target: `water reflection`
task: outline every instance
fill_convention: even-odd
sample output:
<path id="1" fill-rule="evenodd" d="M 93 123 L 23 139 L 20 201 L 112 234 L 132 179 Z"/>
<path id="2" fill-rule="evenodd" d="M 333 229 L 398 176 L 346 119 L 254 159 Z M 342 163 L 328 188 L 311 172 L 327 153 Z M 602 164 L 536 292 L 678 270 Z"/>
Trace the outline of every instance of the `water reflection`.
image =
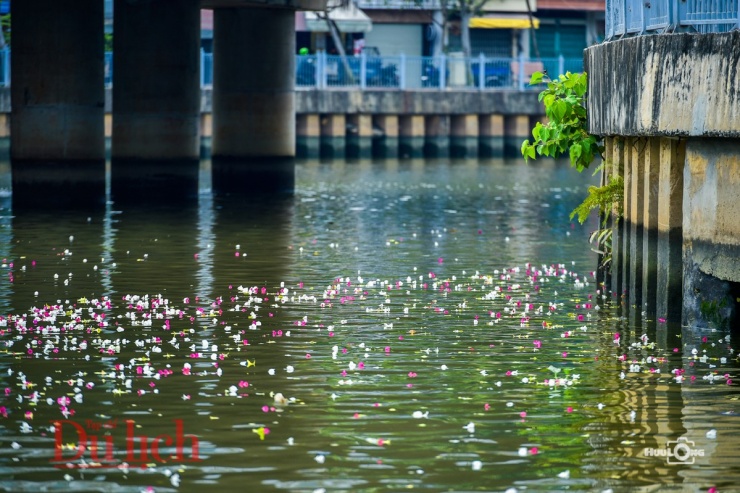
<path id="1" fill-rule="evenodd" d="M 738 361 L 725 334 L 700 335 L 651 320 L 629 321 L 603 299 L 592 278 L 596 259 L 585 243 L 590 227 L 573 224 L 566 217 L 583 196 L 591 178 L 575 176 L 567 164 L 546 162 L 528 166 L 502 161 L 298 162 L 292 193 L 216 193 L 207 161 L 201 164 L 199 194 L 192 203 L 160 205 L 110 202 L 98 213 L 10 211 L 6 202 L 0 222 L 2 256 L 0 389 L 7 389 L 0 413 L 0 490 L 155 491 L 243 490 L 247 481 L 255 491 L 395 491 L 403 489 L 552 491 L 565 489 L 630 491 L 730 489 L 738 480 L 736 443 L 740 428 L 736 385 L 727 385 L 725 374 L 737 379 Z M 113 469 L 78 469 L 73 447 L 80 438 L 67 423 L 62 448 L 56 449 L 53 420 L 76 422 L 88 433 L 110 434 L 118 445 Z M 151 444 L 157 435 L 174 436 L 179 419 L 184 434 L 198 437 L 198 462 L 187 462 L 196 452 L 187 444 L 180 459 L 159 461 L 148 446 L 147 469 L 140 469 L 141 438 L 132 457 L 127 452 L 125 419 L 135 421 L 135 434 Z M 704 455 L 676 464 L 645 454 L 684 438 Z M 52 462 L 58 449 L 76 467 L 57 469 Z M 288 405 L 274 400 L 276 391 L 294 400 Z M 177 453 L 176 446 L 161 444 L 164 456 Z"/>

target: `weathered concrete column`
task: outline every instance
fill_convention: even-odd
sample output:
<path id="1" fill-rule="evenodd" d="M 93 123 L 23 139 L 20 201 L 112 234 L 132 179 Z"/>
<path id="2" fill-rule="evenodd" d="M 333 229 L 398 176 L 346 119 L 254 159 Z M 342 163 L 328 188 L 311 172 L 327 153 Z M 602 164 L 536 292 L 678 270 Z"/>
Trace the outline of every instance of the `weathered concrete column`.
<path id="1" fill-rule="evenodd" d="M 503 115 L 489 114 L 491 115 L 479 115 L 479 157 L 502 157 L 504 146 L 504 119 Z"/>
<path id="2" fill-rule="evenodd" d="M 296 116 L 296 156 L 303 158 L 318 158 L 319 156 L 321 129 L 320 128 L 320 116 L 317 114 L 300 114 Z"/>
<path id="3" fill-rule="evenodd" d="M 657 249 L 658 227 L 658 211 L 660 152 L 660 138 L 652 137 L 646 139 L 642 170 L 639 170 L 643 178 L 643 212 L 642 216 L 643 230 L 642 261 L 642 278 L 641 282 L 643 307 L 649 317 L 654 317 L 656 313 L 657 293 Z"/>
<path id="4" fill-rule="evenodd" d="M 624 227 L 624 217 L 612 220 L 612 251 L 611 282 L 609 286 L 614 301 L 619 303 L 622 290 L 622 238 Z M 624 141 L 618 137 L 608 137 L 603 140 L 606 147 L 607 164 L 610 165 L 607 171 L 609 174 L 609 179 L 613 179 L 624 175 Z M 616 217 L 618 213 L 616 205 L 615 209 L 612 213 L 612 218 Z"/>
<path id="5" fill-rule="evenodd" d="M 446 115 L 433 115 L 425 117 L 425 133 L 424 156 L 432 158 L 447 157 L 449 156 L 450 117 Z"/>
<path id="6" fill-rule="evenodd" d="M 622 169 L 624 181 L 624 225 L 621 236 L 622 278 L 621 294 L 624 306 L 629 310 L 630 293 L 631 265 L 631 244 L 632 231 L 630 219 L 632 215 L 632 162 L 633 156 L 632 147 L 635 141 L 634 138 L 624 138 L 623 161 L 623 165 Z"/>
<path id="7" fill-rule="evenodd" d="M 293 10 L 281 9 L 242 8 L 238 9 L 214 9 L 214 44 L 213 117 L 214 121 L 213 156 L 221 158 L 290 158 L 295 156 L 295 111 L 294 102 L 295 56 L 295 16 Z"/>
<path id="8" fill-rule="evenodd" d="M 639 318 L 643 308 L 642 302 L 643 260 L 643 243 L 644 193 L 644 175 L 643 170 L 646 157 L 647 138 L 633 138 L 631 142 L 631 149 L 630 196 L 629 215 L 625 216 L 629 223 L 630 231 L 630 238 L 629 249 L 630 253 L 628 297 L 630 308 L 630 315 Z"/>
<path id="9" fill-rule="evenodd" d="M 399 155 L 404 158 L 418 158 L 423 157 L 423 151 L 425 135 L 425 129 L 424 116 L 420 115 L 406 115 L 399 117 L 400 129 Z"/>
<path id="10" fill-rule="evenodd" d="M 477 114 L 467 114 L 465 115 L 453 115 L 451 118 L 450 141 L 450 155 L 453 157 L 477 157 L 478 153 L 478 136 L 479 126 Z"/>
<path id="11" fill-rule="evenodd" d="M 740 221 L 738 217 L 738 205 L 740 192 L 740 139 L 695 139 L 687 141 L 684 174 L 683 232 L 684 286 L 684 302 L 682 324 L 701 327 L 712 326 L 718 329 L 730 329 L 730 322 L 738 316 L 740 291 Z"/>
<path id="12" fill-rule="evenodd" d="M 372 120 L 373 126 L 378 128 L 382 133 L 382 135 L 373 139 L 373 156 L 381 158 L 397 158 L 399 147 L 399 120 L 397 115 L 378 114 L 372 116 Z"/>
<path id="13" fill-rule="evenodd" d="M 363 114 L 350 114 L 346 116 L 347 127 L 346 132 L 346 156 L 349 158 L 368 158 L 372 156 L 372 138 L 373 134 L 372 121 L 372 116 Z"/>
<path id="14" fill-rule="evenodd" d="M 521 155 L 521 142 L 531 137 L 530 119 L 529 115 L 506 115 L 504 121 L 505 126 L 504 147 L 504 155 L 512 157 Z"/>
<path id="15" fill-rule="evenodd" d="M 621 303 L 623 291 L 623 267 L 624 263 L 623 254 L 623 243 L 625 218 L 623 217 L 613 222 L 612 241 L 612 254 L 611 285 L 612 297 L 617 303 Z M 624 171 L 624 139 L 620 137 L 613 137 L 606 140 L 607 145 L 611 147 L 612 162 L 610 171 L 612 178 L 623 177 Z M 615 209 L 613 218 L 618 213 Z"/>
<path id="16" fill-rule="evenodd" d="M 740 62 L 740 31 L 723 33 L 677 33 L 658 36 L 636 36 L 599 44 L 586 49 L 584 63 L 589 76 L 588 132 L 603 136 L 623 136 L 629 144 L 638 138 L 671 139 L 679 137 L 686 142 L 685 163 L 681 164 L 681 143 L 663 141 L 659 190 L 658 270 L 656 276 L 658 299 L 656 314 L 659 319 L 675 320 L 683 302 L 681 323 L 693 331 L 706 325 L 732 319 L 740 310 L 740 267 L 739 263 L 740 223 L 737 219 L 738 201 L 738 145 L 740 134 L 740 113 L 738 109 L 740 79 L 735 76 Z M 639 197 L 631 195 L 634 179 L 631 166 L 625 165 L 625 207 L 628 220 L 634 216 Z M 678 167 L 683 167 L 683 221 L 675 220 L 676 208 L 681 206 Z M 638 280 L 628 278 L 636 269 L 623 269 L 622 286 L 635 287 Z M 683 235 L 682 269 L 677 268 L 676 247 Z M 628 257 L 632 253 L 625 248 L 621 254 L 615 249 L 614 254 L 630 265 Z M 624 247 L 633 244 L 628 237 L 634 232 L 629 228 L 620 244 Z M 683 269 L 682 292 L 675 291 L 676 279 Z M 652 171 L 640 168 L 642 177 L 651 176 Z M 652 213 L 650 204 L 643 204 L 648 213 Z"/>
<path id="17" fill-rule="evenodd" d="M 198 163 L 200 152 L 199 31 L 200 27 L 199 0 L 184 0 L 174 3 L 167 0 L 151 0 L 144 2 L 132 2 L 125 0 L 114 0 L 115 32 L 114 41 L 113 108 L 111 190 L 115 201 L 153 196 L 148 192 L 156 193 L 167 189 L 169 198 L 197 198 Z"/>
<path id="18" fill-rule="evenodd" d="M 320 116 L 320 156 L 324 158 L 344 158 L 346 155 L 346 118 L 344 114 L 326 114 Z"/>
<path id="19" fill-rule="evenodd" d="M 13 55 L 11 61 L 11 149 L 13 200 L 14 207 L 55 205 L 103 205 L 105 198 L 105 179 L 103 17 L 103 4 L 98 0 L 24 0 L 11 3 L 13 23 Z"/>
<path id="20" fill-rule="evenodd" d="M 683 190 L 683 172 L 685 160 L 685 141 L 672 138 L 660 138 L 660 160 L 658 206 L 657 271 L 657 286 L 656 317 L 671 323 L 681 323 L 681 304 L 683 283 L 682 278 L 682 252 L 683 234 L 682 230 Z"/>

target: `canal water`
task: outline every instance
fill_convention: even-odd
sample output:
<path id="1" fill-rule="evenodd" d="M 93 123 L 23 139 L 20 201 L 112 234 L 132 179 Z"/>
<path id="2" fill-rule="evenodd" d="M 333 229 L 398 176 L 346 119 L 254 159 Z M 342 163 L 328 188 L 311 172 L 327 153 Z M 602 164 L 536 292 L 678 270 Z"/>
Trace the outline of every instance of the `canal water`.
<path id="1" fill-rule="evenodd" d="M 0 198 L 0 491 L 202 492 L 596 491 L 740 491 L 740 376 L 736 335 L 718 331 L 699 332 L 642 317 L 640 307 L 623 308 L 621 298 L 600 290 L 594 276 L 597 259 L 586 240 L 597 223 L 577 224 L 567 217 L 597 179 L 556 161 L 370 161 L 298 162 L 293 196 L 220 197 L 212 194 L 204 161 L 198 204 L 119 207 L 111 201 L 98 212 L 11 211 L 7 166 L 0 177 L 5 191 Z"/>

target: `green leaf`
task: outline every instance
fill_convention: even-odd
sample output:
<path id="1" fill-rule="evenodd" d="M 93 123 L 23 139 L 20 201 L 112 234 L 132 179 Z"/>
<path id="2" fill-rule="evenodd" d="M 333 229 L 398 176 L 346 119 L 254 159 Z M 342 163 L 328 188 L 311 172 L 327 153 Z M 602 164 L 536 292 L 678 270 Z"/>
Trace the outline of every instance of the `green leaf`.
<path id="1" fill-rule="evenodd" d="M 543 73 L 538 71 L 533 73 L 530 80 L 530 85 L 536 85 L 541 83 L 543 78 Z"/>
<path id="2" fill-rule="evenodd" d="M 570 146 L 569 156 L 570 154 L 570 159 L 572 164 L 576 164 L 581 155 L 582 151 L 582 147 L 581 144 L 575 143 Z"/>
<path id="3" fill-rule="evenodd" d="M 557 100 L 553 105 L 552 114 L 554 120 L 558 121 L 562 120 L 567 111 L 567 103 L 562 100 Z"/>
<path id="4" fill-rule="evenodd" d="M 528 156 L 528 152 L 527 151 L 529 147 L 531 147 L 529 140 L 524 140 L 521 145 L 521 147 L 520 151 L 522 155 L 525 159 L 526 160 Z"/>

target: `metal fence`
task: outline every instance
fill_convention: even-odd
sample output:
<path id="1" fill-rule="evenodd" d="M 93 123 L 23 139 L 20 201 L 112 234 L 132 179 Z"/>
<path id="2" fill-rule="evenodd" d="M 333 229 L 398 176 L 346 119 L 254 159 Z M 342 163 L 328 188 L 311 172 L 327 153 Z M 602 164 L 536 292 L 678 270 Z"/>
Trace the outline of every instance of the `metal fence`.
<path id="1" fill-rule="evenodd" d="M 350 88 L 445 89 L 474 89 L 481 90 L 504 89 L 527 89 L 532 72 L 546 70 L 552 79 L 567 71 L 580 73 L 583 69 L 582 58 L 546 58 L 534 60 L 522 57 L 516 58 L 491 58 L 483 56 L 468 58 L 453 55 L 434 57 L 404 56 L 370 56 L 366 55 L 343 57 L 319 53 L 315 55 L 298 56 L 296 62 L 296 86 L 306 88 Z"/>
<path id="2" fill-rule="evenodd" d="M 740 28 L 740 0 L 606 0 L 606 40 L 621 36 L 678 31 L 694 31 L 699 33 L 726 32 Z"/>
<path id="3" fill-rule="evenodd" d="M 546 70 L 552 79 L 566 72 L 582 72 L 584 62 L 579 58 L 544 58 L 535 60 L 522 57 L 516 58 L 491 58 L 483 56 L 468 58 L 454 55 L 437 57 L 387 56 L 371 56 L 365 55 L 343 57 L 319 53 L 315 55 L 296 56 L 296 87 L 324 89 L 333 88 L 442 89 L 471 89 L 484 90 L 507 89 L 527 89 L 532 72 Z M 213 82 L 213 57 L 211 53 L 201 52 L 200 79 L 201 87 L 210 87 Z M 0 50 L 0 86 L 10 86 L 10 50 Z M 107 51 L 104 58 L 104 79 L 106 87 L 112 87 L 113 75 L 113 54 Z"/>

